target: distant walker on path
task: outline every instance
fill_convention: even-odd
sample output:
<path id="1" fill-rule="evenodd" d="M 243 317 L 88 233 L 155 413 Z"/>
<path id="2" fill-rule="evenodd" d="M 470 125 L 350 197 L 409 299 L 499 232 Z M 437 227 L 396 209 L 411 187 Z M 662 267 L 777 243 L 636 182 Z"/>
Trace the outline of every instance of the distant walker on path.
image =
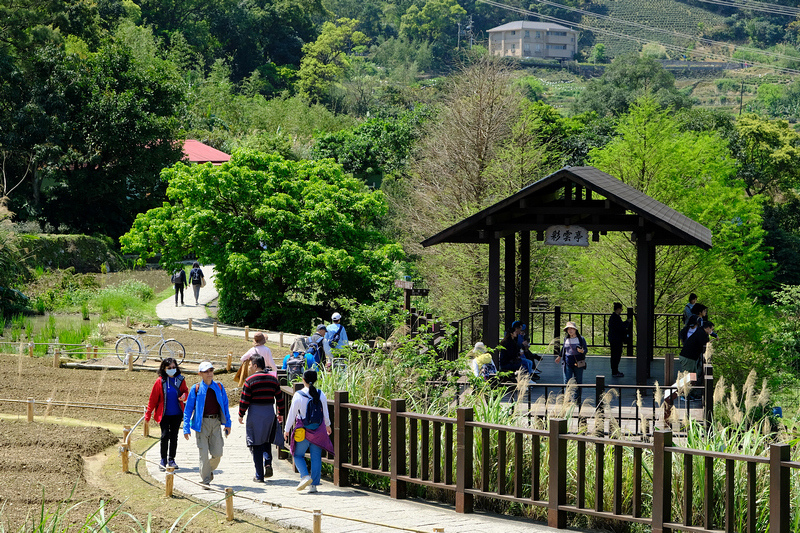
<path id="1" fill-rule="evenodd" d="M 195 299 L 195 305 L 199 305 L 199 293 L 201 287 L 205 286 L 206 281 L 202 270 L 198 262 L 194 262 L 189 274 L 192 286 Z"/>

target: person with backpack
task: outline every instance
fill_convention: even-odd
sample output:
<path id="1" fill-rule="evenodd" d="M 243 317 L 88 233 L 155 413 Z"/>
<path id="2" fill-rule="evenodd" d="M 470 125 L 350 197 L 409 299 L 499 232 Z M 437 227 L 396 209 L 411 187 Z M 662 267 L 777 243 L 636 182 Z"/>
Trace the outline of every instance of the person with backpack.
<path id="1" fill-rule="evenodd" d="M 316 345 L 316 349 L 314 355 L 319 368 L 324 369 L 328 368 L 327 361 L 327 355 L 325 349 L 325 336 L 327 332 L 327 327 L 323 324 L 319 324 L 316 329 L 315 333 L 309 338 L 309 351 L 311 345 Z"/>
<path id="2" fill-rule="evenodd" d="M 333 446 L 329 437 L 332 431 L 328 408 L 327 399 L 324 393 L 316 389 L 314 385 L 318 378 L 317 372 L 313 370 L 307 370 L 303 375 L 304 388 L 294 393 L 291 403 L 291 407 L 286 419 L 284 430 L 284 440 L 290 441 L 290 447 L 296 467 L 302 478 L 296 489 L 300 491 L 310 486 L 309 492 L 315 493 L 321 481 L 321 458 L 322 450 L 333 453 Z M 306 450 L 310 456 L 310 474 L 305 459 Z"/>
<path id="3" fill-rule="evenodd" d="M 305 370 L 310 369 L 316 369 L 316 365 L 314 355 L 307 351 L 305 352 L 295 351 L 283 357 L 282 368 L 287 371 L 287 379 L 290 384 L 298 377 L 302 377 Z"/>
<path id="4" fill-rule="evenodd" d="M 200 304 L 199 303 L 199 292 L 201 287 L 205 286 L 205 280 L 203 272 L 198 262 L 196 260 L 193 264 L 189 274 L 189 278 L 191 281 L 192 286 L 196 305 Z"/>
<path id="5" fill-rule="evenodd" d="M 178 307 L 178 298 L 180 294 L 180 305 L 184 305 L 184 289 L 188 286 L 186 274 L 184 269 L 181 267 L 176 269 L 175 269 L 171 277 L 171 282 L 173 283 L 175 291 L 175 306 Z"/>
<path id="6" fill-rule="evenodd" d="M 207 489 L 214 477 L 213 472 L 219 465 L 223 452 L 224 443 L 223 434 L 226 438 L 231 432 L 231 419 L 229 411 L 229 402 L 224 386 L 214 379 L 214 368 L 211 362 L 205 361 L 198 366 L 198 373 L 203 380 L 190 388 L 184 411 L 183 422 L 183 431 L 185 439 L 189 440 L 190 432 L 194 430 L 199 453 L 199 470 L 201 479 L 200 483 Z"/>
<path id="7" fill-rule="evenodd" d="M 279 383 L 276 377 L 266 371 L 266 361 L 261 355 L 256 353 L 249 358 L 249 365 L 252 373 L 245 381 L 241 394 L 238 413 L 238 420 L 240 424 L 244 423 L 245 414 L 247 414 L 246 437 L 246 444 L 250 448 L 255 466 L 255 476 L 252 480 L 257 483 L 263 483 L 265 479 L 273 476 L 271 444 L 275 443 L 280 449 L 284 444 L 279 426 L 283 421 L 283 402 L 279 401 L 281 392 Z"/>
<path id="8" fill-rule="evenodd" d="M 325 340 L 325 344 L 328 346 L 327 351 L 333 359 L 333 349 L 343 349 L 349 342 L 345 328 L 340 322 L 342 317 L 340 313 L 336 312 L 332 314 L 332 323 L 326 327 Z"/>

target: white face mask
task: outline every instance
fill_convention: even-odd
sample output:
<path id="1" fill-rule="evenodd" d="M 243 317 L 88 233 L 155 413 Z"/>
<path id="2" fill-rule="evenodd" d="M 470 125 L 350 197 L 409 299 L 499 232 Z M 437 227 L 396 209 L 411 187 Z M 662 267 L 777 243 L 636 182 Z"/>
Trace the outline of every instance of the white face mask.
<path id="1" fill-rule="evenodd" d="M 171 369 L 166 369 L 166 372 L 169 377 L 173 377 L 176 375 L 177 371 L 177 369 L 175 368 L 169 368 Z"/>

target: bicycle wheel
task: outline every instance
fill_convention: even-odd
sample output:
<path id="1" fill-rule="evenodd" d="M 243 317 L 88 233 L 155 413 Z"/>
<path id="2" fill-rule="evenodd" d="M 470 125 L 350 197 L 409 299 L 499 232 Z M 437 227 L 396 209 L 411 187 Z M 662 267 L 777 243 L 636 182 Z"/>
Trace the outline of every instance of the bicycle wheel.
<path id="1" fill-rule="evenodd" d="M 174 339 L 167 339 L 162 345 L 159 350 L 159 356 L 162 361 L 167 357 L 171 357 L 175 360 L 177 364 L 181 364 L 185 357 L 185 348 L 180 342 Z"/>
<path id="2" fill-rule="evenodd" d="M 128 357 L 133 357 L 133 362 L 137 361 L 142 351 L 142 346 L 138 339 L 134 337 L 125 335 L 117 340 L 115 347 L 116 355 L 123 364 L 127 364 Z"/>

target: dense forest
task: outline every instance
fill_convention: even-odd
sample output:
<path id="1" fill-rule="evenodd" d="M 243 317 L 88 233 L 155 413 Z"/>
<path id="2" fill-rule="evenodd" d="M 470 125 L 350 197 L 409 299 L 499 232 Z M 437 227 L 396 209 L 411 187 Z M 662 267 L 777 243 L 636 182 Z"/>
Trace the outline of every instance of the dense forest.
<path id="1" fill-rule="evenodd" d="M 698 41 L 681 54 L 656 39 L 625 55 L 605 46 L 603 29 L 582 32 L 578 61 L 603 65 L 602 74 L 589 80 L 571 77 L 558 68 L 488 57 L 484 31 L 519 17 L 518 13 L 474 1 L 424 0 L 357 2 L 349 0 L 296 1 L 0 0 L 0 142 L 4 209 L 15 232 L 82 233 L 106 237 L 128 253 L 161 254 L 164 266 L 190 253 L 215 264 L 228 293 L 219 304 L 221 319 L 303 330 L 311 318 L 332 305 L 347 311 L 365 336 L 379 333 L 396 307 L 392 280 L 405 277 L 430 287 L 429 309 L 453 320 L 474 312 L 486 297 L 486 251 L 475 245 L 421 249 L 420 240 L 566 165 L 594 165 L 706 225 L 715 233 L 712 251 L 666 249 L 660 252 L 656 311 L 677 312 L 692 291 L 721 318 L 718 364 L 737 381 L 753 367 L 776 383 L 800 376 L 800 338 L 790 296 L 800 282 L 796 257 L 800 249 L 800 137 L 794 127 L 800 100 L 800 82 L 794 80 L 800 25 L 789 4 L 782 13 L 747 11 L 688 0 L 710 16 L 691 30 Z M 536 245 L 532 251 L 532 297 L 603 312 L 612 300 L 633 304 L 632 246 L 627 236 L 607 237 L 593 249 L 593 261 L 583 261 L 578 252 Z M 725 40 L 737 59 L 759 64 L 739 73 L 721 73 L 711 82 L 719 106 L 708 106 L 691 91 L 700 83 L 683 84 L 659 62 L 719 46 Z M 234 155 L 230 164 L 216 168 L 180 164 L 182 139 L 195 138 Z M 574 10 L 608 13 L 602 2 L 569 1 L 558 7 L 545 3 L 542 14 L 586 25 L 591 17 Z M 25 274 L 15 260 L 12 238 L 3 234 L 1 285 L 14 286 Z"/>

